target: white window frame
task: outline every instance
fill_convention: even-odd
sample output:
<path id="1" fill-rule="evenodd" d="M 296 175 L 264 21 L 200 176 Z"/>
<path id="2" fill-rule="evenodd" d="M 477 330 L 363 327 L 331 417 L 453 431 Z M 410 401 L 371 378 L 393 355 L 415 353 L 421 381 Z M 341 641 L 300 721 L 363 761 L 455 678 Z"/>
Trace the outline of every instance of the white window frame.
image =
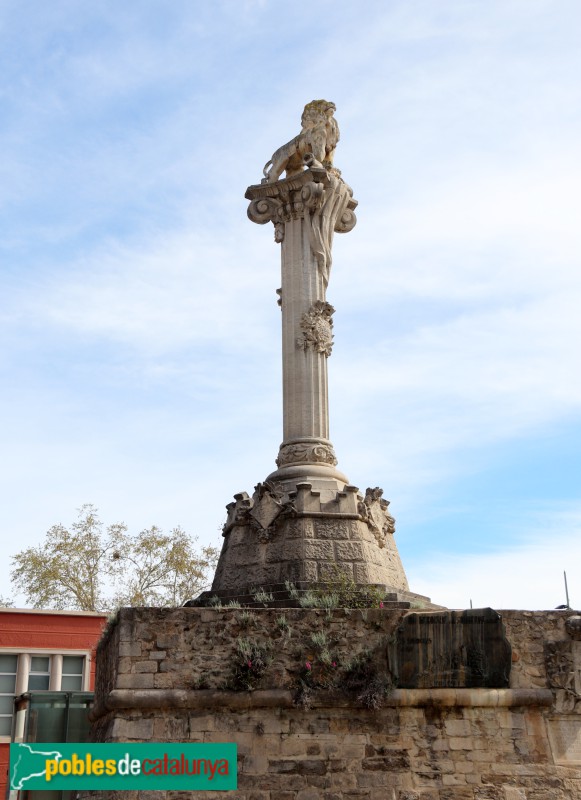
<path id="1" fill-rule="evenodd" d="M 16 672 L 12 672 L 2 673 L 4 675 L 15 675 L 15 685 L 18 679 L 19 658 L 17 653 L 6 653 L 0 652 L 0 655 L 16 656 Z M 10 715 L 6 713 L 2 713 L 2 719 L 9 718 L 11 723 L 14 715 L 13 712 Z M 8 741 L 10 740 L 10 736 L 0 734 L 0 742 Z M 15 692 L 5 692 L 3 691 L 1 696 L 6 697 L 15 696 Z M 16 684 L 15 689 L 16 691 Z"/>
<path id="2" fill-rule="evenodd" d="M 28 682 L 32 656 L 38 656 L 49 657 L 50 678 L 49 683 L 49 691 L 61 691 L 63 656 L 80 656 L 84 658 L 84 666 L 82 680 L 82 687 L 77 691 L 89 691 L 91 671 L 91 651 L 78 649 L 64 650 L 57 650 L 50 648 L 34 648 L 23 650 L 13 647 L 0 647 L 0 655 L 14 655 L 18 656 L 15 692 L 16 697 L 28 691 Z M 0 744 L 11 742 L 11 736 L 0 736 Z"/>

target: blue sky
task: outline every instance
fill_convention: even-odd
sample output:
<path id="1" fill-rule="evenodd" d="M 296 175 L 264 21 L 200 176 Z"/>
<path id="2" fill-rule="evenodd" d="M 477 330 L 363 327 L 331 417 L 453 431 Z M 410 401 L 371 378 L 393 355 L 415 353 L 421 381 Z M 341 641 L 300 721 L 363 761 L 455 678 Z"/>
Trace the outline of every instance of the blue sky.
<path id="1" fill-rule="evenodd" d="M 0 346 L 1 397 L 0 531 L 5 555 L 39 543 L 52 523 L 71 523 L 82 503 L 95 503 L 106 523 L 123 520 L 133 529 L 182 526 L 205 543 L 219 543 L 225 505 L 237 491 L 250 490 L 273 469 L 281 434 L 279 251 L 270 230 L 248 222 L 244 194 L 274 150 L 297 133 L 303 104 L 319 96 L 335 101 L 341 137 L 335 160 L 359 203 L 357 228 L 336 240 L 328 298 L 336 308 L 334 353 L 329 362 L 331 433 L 342 469 L 356 486 L 382 486 L 397 520 L 396 537 L 412 589 L 450 606 L 550 608 L 564 601 L 562 570 L 567 569 L 572 603 L 581 605 L 581 378 L 580 373 L 581 309 L 581 51 L 578 45 L 581 8 L 576 0 L 438 0 L 394 0 L 368 3 L 294 2 L 290 13 L 281 2 L 162 0 L 88 3 L 4 0 L 0 7 Z M 0 566 L 0 595 L 10 595 L 8 558 Z"/>

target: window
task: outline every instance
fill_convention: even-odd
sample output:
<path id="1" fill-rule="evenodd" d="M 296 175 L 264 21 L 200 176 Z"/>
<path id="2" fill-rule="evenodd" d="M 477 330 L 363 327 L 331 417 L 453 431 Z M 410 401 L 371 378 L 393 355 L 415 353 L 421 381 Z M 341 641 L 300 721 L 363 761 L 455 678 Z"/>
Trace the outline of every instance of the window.
<path id="1" fill-rule="evenodd" d="M 14 697 L 26 692 L 50 691 L 82 691 L 88 687 L 88 659 L 86 654 L 64 655 L 37 653 L 0 653 L 0 738 L 10 737 L 11 733 Z"/>
<path id="2" fill-rule="evenodd" d="M 13 710 L 13 704 L 15 695 L 18 660 L 17 654 L 0 654 L 0 736 L 10 736 L 11 732 L 11 725 Z"/>
<path id="3" fill-rule="evenodd" d="M 63 656 L 62 663 L 62 668 L 61 691 L 80 691 L 83 687 L 83 682 L 84 664 L 85 660 L 83 656 Z"/>
<path id="4" fill-rule="evenodd" d="M 41 690 L 48 690 L 50 682 L 50 658 L 47 656 L 32 656 L 30 666 L 28 682 L 28 691 Z"/>

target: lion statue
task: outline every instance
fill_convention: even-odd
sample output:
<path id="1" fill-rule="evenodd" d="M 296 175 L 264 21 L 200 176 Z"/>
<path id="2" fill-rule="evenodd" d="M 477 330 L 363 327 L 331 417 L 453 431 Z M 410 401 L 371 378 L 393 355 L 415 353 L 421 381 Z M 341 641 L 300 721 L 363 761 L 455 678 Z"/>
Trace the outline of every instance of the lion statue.
<path id="1" fill-rule="evenodd" d="M 313 100 L 305 106 L 301 119 L 302 128 L 301 133 L 274 153 L 263 169 L 264 176 L 263 183 L 272 183 L 278 180 L 282 172 L 286 170 L 286 176 L 290 177 L 302 172 L 305 164 L 304 157 L 313 155 L 308 161 L 310 166 L 323 166 L 327 168 L 332 166 L 335 148 L 339 140 L 339 127 L 333 116 L 336 109 L 335 103 L 324 100 Z"/>

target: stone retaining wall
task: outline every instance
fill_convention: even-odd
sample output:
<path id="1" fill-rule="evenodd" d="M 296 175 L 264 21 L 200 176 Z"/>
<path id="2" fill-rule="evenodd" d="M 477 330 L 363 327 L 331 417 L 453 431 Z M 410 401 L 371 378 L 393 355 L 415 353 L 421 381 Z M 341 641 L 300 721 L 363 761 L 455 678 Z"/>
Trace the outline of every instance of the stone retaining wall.
<path id="1" fill-rule="evenodd" d="M 248 800 L 337 800 L 348 798 L 392 800 L 574 800 L 581 798 L 581 646 L 572 612 L 500 612 L 513 655 L 509 689 L 447 688 L 402 689 L 391 685 L 387 651 L 407 610 L 336 610 L 262 609 L 182 609 L 123 609 L 99 648 L 94 734 L 97 741 L 237 742 L 239 757 L 239 788 L 227 796 Z M 240 646 L 253 648 L 251 661 L 266 653 L 265 669 L 243 668 Z M 165 793 L 113 792 L 115 800 L 156 800 Z M 366 693 L 354 677 L 357 673 L 376 689 Z M 168 800 L 195 796 L 188 792 L 166 792 Z M 216 792 L 195 792 L 196 798 L 216 798 Z M 354 664 L 365 665 L 366 672 L 359 674 Z"/>

